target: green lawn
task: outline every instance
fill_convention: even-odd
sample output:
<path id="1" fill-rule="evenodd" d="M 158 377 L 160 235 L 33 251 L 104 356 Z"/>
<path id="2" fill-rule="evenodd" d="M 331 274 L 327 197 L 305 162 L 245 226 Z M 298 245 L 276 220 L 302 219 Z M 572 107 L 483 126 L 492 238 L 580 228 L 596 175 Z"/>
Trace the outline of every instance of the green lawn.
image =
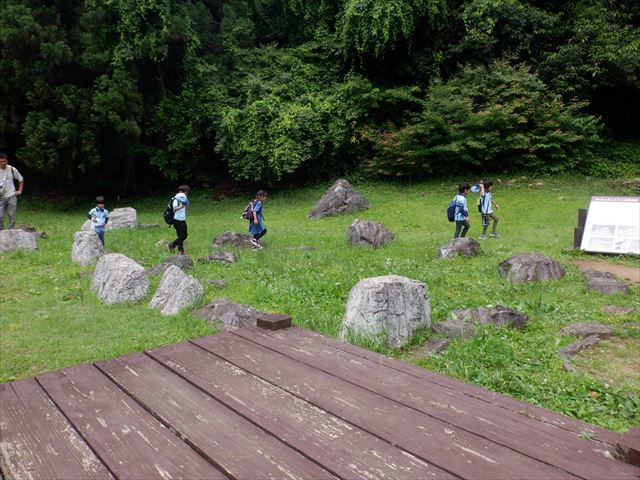
<path id="1" fill-rule="evenodd" d="M 483 255 L 473 259 L 438 260 L 435 249 L 451 238 L 454 226 L 446 221 L 445 208 L 455 192 L 455 181 L 404 186 L 380 184 L 355 185 L 371 202 L 370 211 L 313 221 L 305 216 L 328 186 L 273 193 L 264 208 L 269 232 L 262 251 L 239 251 L 236 264 L 198 263 L 190 273 L 205 283 L 205 303 L 221 295 L 266 311 L 291 314 L 296 324 L 336 337 L 349 291 L 361 278 L 390 274 L 402 275 L 427 283 L 434 321 L 443 320 L 451 309 L 501 304 L 522 310 L 532 318 L 525 332 L 488 328 L 472 341 L 452 344 L 441 356 L 426 356 L 419 351 L 429 332 L 418 334 L 410 347 L 394 353 L 373 345 L 382 352 L 621 432 L 640 423 L 639 334 L 623 325 L 638 316 L 612 317 L 600 312 L 603 305 L 615 304 L 640 308 L 638 285 L 627 295 L 608 296 L 587 291 L 578 269 L 567 262 L 584 256 L 570 251 L 579 208 L 586 208 L 591 194 L 630 194 L 611 187 L 611 181 L 580 178 L 545 179 L 543 188 L 529 187 L 535 180 L 518 178 L 511 187 L 497 183 L 494 197 L 501 206 L 500 238 L 483 241 Z M 212 332 L 205 322 L 186 313 L 166 318 L 146 307 L 160 278 L 154 278 L 148 300 L 139 303 L 104 307 L 90 291 L 91 270 L 70 262 L 72 239 L 92 205 L 90 201 L 71 211 L 60 211 L 27 198 L 20 205 L 18 223 L 29 222 L 50 236 L 38 241 L 38 251 L 0 255 L 0 380 L 6 382 L 73 365 L 181 341 Z M 212 239 L 226 230 L 245 232 L 248 223 L 239 218 L 248 198 L 212 202 L 195 191 L 188 214 L 189 236 L 185 247 L 194 260 L 209 253 Z M 498 275 L 496 265 L 514 253 L 537 250 L 555 257 L 567 267 L 567 275 L 560 281 L 513 286 Z M 568 323 L 594 320 L 616 327 L 617 336 L 598 352 L 580 358 L 578 376 L 564 372 L 555 352 L 576 339 L 558 333 Z M 129 231 L 109 231 L 106 235 L 107 250 L 123 253 L 149 268 L 169 255 L 157 242 L 172 237 L 173 230 L 163 224 L 160 228 Z M 346 241 L 346 230 L 355 217 L 379 221 L 395 232 L 397 241 L 381 249 L 350 247 Z M 107 199 L 107 208 L 134 206 L 140 223 L 160 223 L 166 197 L 117 205 Z M 224 279 L 229 287 L 222 291 L 208 285 L 207 279 Z M 473 213 L 470 236 L 477 238 L 480 228 L 479 216 Z M 609 261 L 638 266 L 638 259 L 607 257 Z M 630 374 L 607 376 L 607 369 L 624 370 Z M 306 245 L 315 250 L 287 249 Z"/>

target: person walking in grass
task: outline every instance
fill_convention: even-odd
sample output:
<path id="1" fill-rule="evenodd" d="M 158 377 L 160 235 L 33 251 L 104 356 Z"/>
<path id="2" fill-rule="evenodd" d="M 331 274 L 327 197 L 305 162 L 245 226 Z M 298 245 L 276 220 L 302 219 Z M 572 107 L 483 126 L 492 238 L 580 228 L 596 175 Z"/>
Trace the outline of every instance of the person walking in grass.
<path id="1" fill-rule="evenodd" d="M 454 236 L 454 238 L 465 237 L 470 227 L 469 214 L 467 207 L 467 202 L 466 198 L 470 190 L 470 185 L 466 182 L 459 185 L 459 192 L 453 199 L 456 205 L 455 212 L 455 217 L 454 217 L 456 225 Z"/>
<path id="2" fill-rule="evenodd" d="M 493 211 L 494 206 L 498 209 L 500 208 L 497 203 L 493 199 L 493 195 L 492 190 L 493 182 L 489 181 L 480 182 L 480 207 L 482 219 L 482 233 L 479 237 L 479 239 L 483 240 L 487 238 L 486 234 L 490 221 L 493 220 L 492 232 L 488 235 L 491 237 L 499 237 L 497 230 L 497 226 L 499 219 Z"/>
<path id="3" fill-rule="evenodd" d="M 95 198 L 96 206 L 88 212 L 88 217 L 91 222 L 92 229 L 96 234 L 104 247 L 105 241 L 105 231 L 109 218 L 109 213 L 105 206 L 105 200 L 103 196 L 99 196 Z"/>
<path id="4" fill-rule="evenodd" d="M 4 221 L 5 213 L 8 217 L 8 229 L 13 229 L 15 225 L 17 213 L 17 197 L 21 195 L 23 190 L 23 185 L 24 179 L 18 170 L 14 167 L 8 164 L 8 155 L 5 153 L 0 153 L 0 230 L 4 230 Z M 18 181 L 18 189 L 15 188 L 14 181 Z"/>
<path id="5" fill-rule="evenodd" d="M 188 235 L 186 217 L 186 209 L 190 202 L 187 197 L 187 196 L 191 189 L 186 185 L 182 185 L 178 188 L 178 192 L 172 200 L 172 205 L 174 214 L 172 224 L 176 231 L 177 237 L 173 242 L 169 243 L 168 248 L 171 253 L 175 253 L 176 247 L 181 255 L 185 255 L 184 242 Z"/>
<path id="6" fill-rule="evenodd" d="M 263 209 L 264 204 L 267 199 L 268 195 L 267 191 L 259 190 L 252 204 L 252 214 L 253 218 L 249 220 L 249 231 L 253 237 L 251 238 L 251 242 L 255 249 L 259 249 L 263 248 L 259 241 L 267 232 L 267 230 L 264 222 Z"/>

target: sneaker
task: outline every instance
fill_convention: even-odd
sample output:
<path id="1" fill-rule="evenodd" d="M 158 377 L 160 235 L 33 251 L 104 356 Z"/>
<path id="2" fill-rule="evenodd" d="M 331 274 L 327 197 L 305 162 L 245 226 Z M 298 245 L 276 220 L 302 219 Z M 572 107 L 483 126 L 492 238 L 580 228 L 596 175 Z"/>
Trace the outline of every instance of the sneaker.
<path id="1" fill-rule="evenodd" d="M 176 248 L 176 247 L 170 244 L 168 244 L 167 247 L 169 252 L 173 254 L 175 252 Z"/>
<path id="2" fill-rule="evenodd" d="M 261 245 L 257 242 L 254 245 L 254 249 L 263 249 L 263 246 Z"/>
<path id="3" fill-rule="evenodd" d="M 493 238 L 499 238 L 500 236 L 499 234 L 495 233 L 491 233 L 489 236 Z"/>
<path id="4" fill-rule="evenodd" d="M 480 240 L 484 240 L 488 237 L 485 235 L 481 235 L 477 238 Z"/>
<path id="5" fill-rule="evenodd" d="M 259 244 L 257 240 L 256 239 L 252 237 L 251 239 L 250 237 L 250 241 L 253 246 L 257 248 Z"/>

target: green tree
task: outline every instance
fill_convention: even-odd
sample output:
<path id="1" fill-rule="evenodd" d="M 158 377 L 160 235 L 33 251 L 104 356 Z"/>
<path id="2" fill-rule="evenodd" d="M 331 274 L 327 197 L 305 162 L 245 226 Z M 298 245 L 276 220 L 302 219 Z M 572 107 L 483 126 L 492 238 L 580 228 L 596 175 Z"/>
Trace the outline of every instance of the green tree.
<path id="1" fill-rule="evenodd" d="M 581 113 L 584 103 L 566 103 L 556 94 L 551 93 L 538 77 L 523 66 L 511 66 L 502 60 L 487 67 L 467 67 L 447 82 L 436 81 L 427 92 L 423 110 L 406 127 L 381 133 L 378 142 L 378 155 L 369 162 L 368 170 L 375 175 L 414 178 L 441 173 L 445 168 L 450 172 L 524 170 L 543 172 L 558 172 L 576 168 L 577 154 L 599 140 L 597 118 Z"/>

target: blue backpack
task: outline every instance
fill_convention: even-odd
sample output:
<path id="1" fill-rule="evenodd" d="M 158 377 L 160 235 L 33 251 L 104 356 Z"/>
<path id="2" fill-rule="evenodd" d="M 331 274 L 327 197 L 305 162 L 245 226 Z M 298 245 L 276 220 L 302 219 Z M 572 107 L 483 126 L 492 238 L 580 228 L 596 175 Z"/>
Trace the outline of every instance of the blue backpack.
<path id="1" fill-rule="evenodd" d="M 457 209 L 461 205 L 456 201 L 455 197 L 448 206 L 447 209 L 447 218 L 449 222 L 454 222 Z"/>

